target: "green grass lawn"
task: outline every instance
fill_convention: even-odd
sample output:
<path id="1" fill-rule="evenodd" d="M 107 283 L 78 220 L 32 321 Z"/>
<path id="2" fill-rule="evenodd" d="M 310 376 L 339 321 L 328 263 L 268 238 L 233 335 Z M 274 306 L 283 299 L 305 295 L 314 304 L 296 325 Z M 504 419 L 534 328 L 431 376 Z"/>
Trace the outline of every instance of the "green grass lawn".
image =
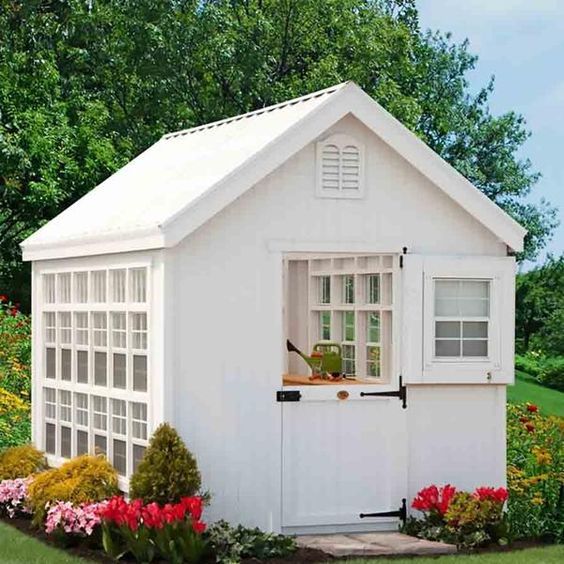
<path id="1" fill-rule="evenodd" d="M 564 393 L 539 385 L 534 378 L 523 372 L 516 371 L 516 377 L 515 386 L 507 386 L 507 395 L 508 401 L 515 403 L 520 403 L 529 402 L 538 405 L 542 414 L 547 415 L 556 415 L 564 417 Z"/>
<path id="2" fill-rule="evenodd" d="M 346 564 L 429 564 L 433 563 L 441 564 L 559 564 L 564 561 L 564 545 L 513 551 L 509 553 L 470 555 L 448 556 L 436 558 L 416 558 L 357 560 L 348 560 Z M 63 551 L 48 546 L 36 539 L 30 537 L 4 523 L 0 522 L 0 564 L 87 564 L 89 561 L 69 555 Z"/>
<path id="3" fill-rule="evenodd" d="M 346 560 L 347 564 L 450 564 L 561 564 L 564 560 L 564 545 L 546 547 L 512 551 L 507 553 L 495 553 L 471 555 L 458 555 L 446 556 L 435 558 L 402 558 L 361 560 Z"/>
<path id="4" fill-rule="evenodd" d="M 72 556 L 64 552 L 46 545 L 38 540 L 30 537 L 10 526 L 4 523 L 0 522 L 0 563 L 5 564 L 85 564 L 89 561 Z"/>

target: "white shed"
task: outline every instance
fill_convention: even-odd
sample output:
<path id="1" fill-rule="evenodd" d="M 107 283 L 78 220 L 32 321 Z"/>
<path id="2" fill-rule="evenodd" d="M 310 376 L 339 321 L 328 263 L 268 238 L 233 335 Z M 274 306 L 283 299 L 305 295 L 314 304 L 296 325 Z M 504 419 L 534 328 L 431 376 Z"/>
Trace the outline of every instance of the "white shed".
<path id="1" fill-rule="evenodd" d="M 344 83 L 288 102 L 166 136 L 22 243 L 25 260 L 33 261 L 33 441 L 47 452 L 51 463 L 98 448 L 105 451 L 121 475 L 123 487 L 141 457 L 152 429 L 164 420 L 176 427 L 198 459 L 205 487 L 214 496 L 207 516 L 288 533 L 389 529 L 397 526 L 403 502 L 429 483 L 450 483 L 462 488 L 505 484 L 505 387 L 513 382 L 515 252 L 522 250 L 525 230 L 353 83 Z M 344 378 L 310 380 L 309 366 L 296 354 L 287 352 L 286 339 L 307 353 L 319 342 L 340 345 Z"/>

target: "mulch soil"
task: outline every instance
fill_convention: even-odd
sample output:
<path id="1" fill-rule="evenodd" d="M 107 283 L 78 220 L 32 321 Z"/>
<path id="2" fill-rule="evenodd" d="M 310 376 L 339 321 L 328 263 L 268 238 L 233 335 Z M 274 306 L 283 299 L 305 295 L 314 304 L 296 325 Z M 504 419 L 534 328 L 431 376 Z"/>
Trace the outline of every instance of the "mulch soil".
<path id="1" fill-rule="evenodd" d="M 96 562 L 107 563 L 115 562 L 100 549 L 93 548 L 80 544 L 73 546 L 62 547 L 53 541 L 43 530 L 33 527 L 29 519 L 19 518 L 9 519 L 2 517 L 1 521 L 17 529 L 27 535 L 33 537 L 46 544 L 63 550 L 78 557 Z M 336 558 L 319 550 L 299 547 L 291 556 L 284 558 L 275 558 L 267 560 L 261 560 L 253 558 L 244 559 L 241 564 L 279 564 L 302 563 L 321 563 L 329 561 L 343 561 L 362 558 L 357 556 Z M 545 546 L 551 543 L 534 540 L 520 540 L 504 546 L 495 545 L 469 550 L 459 550 L 457 554 L 466 554 L 507 552 Z M 405 554 L 396 556 L 366 557 L 371 559 L 386 558 L 406 558 Z M 135 561 L 126 557 L 119 561 L 128 563 Z M 211 559 L 204 564 L 211 564 L 215 561 Z M 415 561 L 419 556 L 411 556 Z"/>

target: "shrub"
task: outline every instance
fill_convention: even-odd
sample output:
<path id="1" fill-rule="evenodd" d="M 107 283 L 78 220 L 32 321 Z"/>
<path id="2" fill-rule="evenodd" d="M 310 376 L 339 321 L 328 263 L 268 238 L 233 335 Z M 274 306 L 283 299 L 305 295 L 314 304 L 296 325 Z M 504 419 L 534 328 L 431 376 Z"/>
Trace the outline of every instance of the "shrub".
<path id="1" fill-rule="evenodd" d="M 37 475 L 29 487 L 30 502 L 34 515 L 34 523 L 38 525 L 42 522 L 45 516 L 47 506 L 58 501 L 68 501 L 75 505 L 102 501 L 118 492 L 118 479 L 116 471 L 103 456 L 82 455 L 67 462 L 60 467 L 46 471 Z"/>
<path id="2" fill-rule="evenodd" d="M 507 406 L 507 473 L 509 494 L 508 511 L 508 522 L 512 537 L 543 538 L 559 541 L 564 541 L 564 512 L 562 508 L 562 493 L 564 486 L 564 419 L 557 417 L 545 417 L 540 414 L 537 407 L 531 404 L 511 405 Z"/>
<path id="3" fill-rule="evenodd" d="M 558 357 L 556 358 L 547 358 L 542 365 L 539 374 L 536 376 L 539 383 L 545 386 L 559 390 L 564 392 L 564 357 Z"/>
<path id="4" fill-rule="evenodd" d="M 43 453 L 37 449 L 32 445 L 24 445 L 15 447 L 9 448 L 0 453 L 0 480 L 20 478 L 25 478 L 46 468 L 46 461 Z"/>
<path id="5" fill-rule="evenodd" d="M 154 502 L 162 504 L 179 502 L 181 498 L 194 495 L 199 490 L 201 482 L 200 474 L 195 459 L 189 451 L 176 431 L 169 424 L 164 423 L 157 428 L 152 436 L 147 449 L 136 471 L 130 479 L 130 496 L 134 499 L 142 499 L 145 503 Z"/>
<path id="6" fill-rule="evenodd" d="M 242 526 L 232 527 L 225 521 L 221 520 L 213 524 L 210 528 L 207 535 L 211 551 L 215 554 L 216 562 L 222 564 L 230 564 L 239 562 L 244 558 L 255 558 L 261 560 L 273 558 L 284 558 L 292 554 L 297 548 L 294 538 L 286 536 L 263 532 L 257 528 L 247 528 Z"/>
<path id="7" fill-rule="evenodd" d="M 203 504 L 201 497 L 186 497 L 181 499 L 179 503 L 160 506 L 155 502 L 145 505 L 140 498 L 128 503 L 119 495 L 110 500 L 101 511 L 104 550 L 113 558 L 118 559 L 127 553 L 131 554 L 137 562 L 151 562 L 157 557 L 174 564 L 183 562 L 196 563 L 205 555 L 206 543 L 202 536 L 206 526 L 201 520 Z"/>
<path id="8" fill-rule="evenodd" d="M 544 357 L 540 353 L 534 352 L 527 352 L 526 354 L 520 355 L 519 354 L 515 355 L 515 368 L 518 370 L 535 377 L 535 378 L 540 374 L 542 365 L 544 361 Z"/>
<path id="9" fill-rule="evenodd" d="M 4 480 L 0 482 L 0 515 L 6 514 L 10 519 L 20 514 L 27 514 L 31 512 L 28 503 L 28 488 L 31 478 L 18 478 L 13 480 Z"/>
<path id="10" fill-rule="evenodd" d="M 30 405 L 12 393 L 0 387 L 0 450 L 27 443 L 30 439 L 31 433 Z"/>
<path id="11" fill-rule="evenodd" d="M 505 542 L 506 528 L 503 512 L 503 507 L 508 495 L 505 488 L 495 488 L 484 487 L 478 488 L 472 493 L 457 491 L 450 485 L 439 488 L 433 485 L 420 491 L 412 503 L 412 507 L 424 513 L 422 519 L 410 518 L 402 530 L 408 534 L 430 540 L 436 540 L 455 544 L 462 547 L 476 547 L 492 542 Z"/>

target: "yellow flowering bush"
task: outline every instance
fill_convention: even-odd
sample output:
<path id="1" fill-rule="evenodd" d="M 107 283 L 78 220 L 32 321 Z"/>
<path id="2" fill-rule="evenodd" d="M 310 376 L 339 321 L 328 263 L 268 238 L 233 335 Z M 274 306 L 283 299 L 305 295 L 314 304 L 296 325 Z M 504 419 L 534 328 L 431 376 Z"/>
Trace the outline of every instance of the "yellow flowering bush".
<path id="1" fill-rule="evenodd" d="M 30 339 L 31 325 L 30 317 L 23 314 L 19 311 L 17 304 L 12 304 L 5 295 L 0 295 L 0 449 L 26 443 L 30 441 L 30 408 L 31 376 L 31 343 Z"/>
<path id="2" fill-rule="evenodd" d="M 549 417 L 543 416 L 535 405 L 531 404 L 514 405 L 509 403 L 507 410 L 507 474 L 509 495 L 508 510 L 508 519 L 512 536 L 517 537 L 538 538 L 540 537 L 564 542 L 564 419 L 553 416 Z"/>

